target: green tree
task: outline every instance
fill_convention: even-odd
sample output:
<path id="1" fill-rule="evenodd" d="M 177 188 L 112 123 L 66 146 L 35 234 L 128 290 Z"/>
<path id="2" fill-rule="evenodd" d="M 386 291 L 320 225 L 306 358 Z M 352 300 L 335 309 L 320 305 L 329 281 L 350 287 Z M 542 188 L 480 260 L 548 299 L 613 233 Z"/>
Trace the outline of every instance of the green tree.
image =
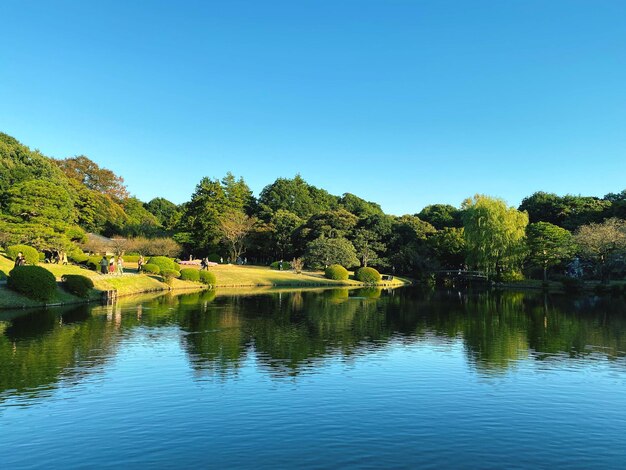
<path id="1" fill-rule="evenodd" d="M 292 237 L 297 228 L 301 226 L 303 222 L 296 214 L 282 209 L 280 209 L 274 213 L 271 220 L 272 234 L 272 240 L 276 248 L 279 258 L 284 259 L 291 256 L 293 253 L 294 248 L 292 240 Z"/>
<path id="2" fill-rule="evenodd" d="M 457 269 L 463 265 L 466 255 L 466 247 L 463 228 L 446 227 L 433 234 L 428 238 L 427 243 L 435 258 L 441 267 Z"/>
<path id="3" fill-rule="evenodd" d="M 332 264 L 339 264 L 347 268 L 353 267 L 359 265 L 359 261 L 356 255 L 356 251 L 352 243 L 344 238 L 318 238 L 308 244 L 305 259 L 308 265 L 314 268 L 319 269 L 323 268 Z"/>
<path id="4" fill-rule="evenodd" d="M 275 182 L 265 187 L 261 192 L 259 199 L 259 205 L 267 221 L 273 213 L 280 209 L 286 210 L 291 212 L 303 219 L 308 219 L 311 215 L 334 208 L 337 203 L 337 198 L 322 190 L 308 184 L 299 174 L 292 179 L 278 178 Z"/>
<path id="5" fill-rule="evenodd" d="M 462 227 L 462 212 L 458 209 L 451 205 L 445 204 L 435 204 L 426 206 L 418 215 L 420 219 L 431 224 L 433 226 L 438 230 L 442 230 L 443 228 L 450 227 L 458 228 Z"/>
<path id="6" fill-rule="evenodd" d="M 153 215 L 155 216 L 161 226 L 165 229 L 169 231 L 173 230 L 181 219 L 181 209 L 174 203 L 162 197 L 157 197 L 144 204 L 145 209 Z"/>
<path id="7" fill-rule="evenodd" d="M 571 233 L 565 229 L 546 222 L 536 222 L 528 225 L 526 229 L 529 260 L 536 265 L 542 267 L 543 271 L 543 279 L 547 282 L 547 271 L 551 266 L 555 266 L 574 255 L 574 251 L 573 238 Z"/>
<path id="8" fill-rule="evenodd" d="M 599 224 L 589 224 L 579 228 L 574 237 L 576 244 L 579 248 L 581 254 L 585 257 L 595 262 L 598 266 L 599 274 L 604 281 L 609 278 L 611 266 L 615 256 L 623 254 L 626 250 L 626 221 L 615 218 L 611 218 Z"/>
<path id="9" fill-rule="evenodd" d="M 129 196 L 128 192 L 124 183 L 124 179 L 108 169 L 100 167 L 99 165 L 84 155 L 80 155 L 62 160 L 55 160 L 55 162 L 64 173 L 70 178 L 79 182 L 89 189 L 108 195 L 119 200 L 123 200 Z"/>
<path id="10" fill-rule="evenodd" d="M 504 273 L 511 273 L 519 269 L 525 254 L 525 229 L 528 223 L 528 214 L 512 207 L 508 207 L 502 199 L 488 197 L 483 195 L 477 195 L 471 199 L 467 199 L 463 204 L 464 214 L 463 218 L 464 226 L 464 235 L 467 248 L 467 264 L 482 271 L 489 277 L 494 275 L 499 276 Z"/>
<path id="11" fill-rule="evenodd" d="M 350 193 L 344 193 L 342 197 L 338 200 L 341 207 L 360 218 L 376 214 L 383 214 L 381 207 L 375 203 L 367 201 Z"/>

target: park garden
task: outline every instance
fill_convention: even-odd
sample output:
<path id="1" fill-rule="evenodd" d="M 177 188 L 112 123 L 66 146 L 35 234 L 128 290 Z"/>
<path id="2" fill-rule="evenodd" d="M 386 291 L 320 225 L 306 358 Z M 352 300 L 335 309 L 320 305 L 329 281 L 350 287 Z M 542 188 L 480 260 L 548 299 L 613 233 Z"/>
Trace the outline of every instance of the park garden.
<path id="1" fill-rule="evenodd" d="M 156 290 L 214 286 L 373 284 L 401 285 L 407 278 L 423 284 L 440 283 L 448 285 L 469 272 L 488 285 L 608 292 L 621 296 L 626 274 L 626 190 L 601 197 L 564 195 L 537 192 L 524 199 L 519 207 L 511 207 L 501 199 L 479 194 L 463 201 L 458 208 L 447 204 L 432 204 L 415 213 L 398 216 L 385 213 L 379 205 L 349 193 L 337 196 L 306 182 L 299 174 L 292 178 L 278 177 L 255 197 L 244 180 L 229 173 L 221 179 L 202 177 L 187 202 L 176 204 L 160 197 L 144 202 L 131 195 L 122 178 L 83 155 L 57 160 L 32 150 L 6 134 L 0 133 L 0 274 L 2 301 L 9 306 L 96 298 L 102 292 L 114 291 L 119 295 Z M 123 257 L 122 276 L 97 274 L 103 255 L 107 260 Z M 206 260 L 211 269 L 199 269 L 199 260 Z M 19 252 L 24 257 L 23 266 L 15 266 Z M 138 259 L 146 259 L 139 273 Z"/>

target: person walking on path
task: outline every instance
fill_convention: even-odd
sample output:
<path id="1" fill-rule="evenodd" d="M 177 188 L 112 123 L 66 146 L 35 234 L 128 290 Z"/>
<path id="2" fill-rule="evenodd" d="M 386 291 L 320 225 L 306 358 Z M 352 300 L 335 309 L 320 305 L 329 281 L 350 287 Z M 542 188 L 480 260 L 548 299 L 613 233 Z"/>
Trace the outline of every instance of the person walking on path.
<path id="1" fill-rule="evenodd" d="M 115 270 L 115 261 L 114 257 L 111 257 L 109 260 L 109 274 L 114 274 Z"/>
<path id="2" fill-rule="evenodd" d="M 140 273 L 144 264 L 144 257 L 141 255 L 140 254 L 138 261 L 138 273 Z"/>
<path id="3" fill-rule="evenodd" d="M 104 254 L 100 262 L 101 272 L 101 274 L 107 274 L 108 270 L 108 267 L 109 263 L 105 255 Z"/>
<path id="4" fill-rule="evenodd" d="M 123 275 L 124 274 L 123 259 L 121 255 L 119 257 L 118 255 L 117 266 L 117 272 L 119 275 Z"/>

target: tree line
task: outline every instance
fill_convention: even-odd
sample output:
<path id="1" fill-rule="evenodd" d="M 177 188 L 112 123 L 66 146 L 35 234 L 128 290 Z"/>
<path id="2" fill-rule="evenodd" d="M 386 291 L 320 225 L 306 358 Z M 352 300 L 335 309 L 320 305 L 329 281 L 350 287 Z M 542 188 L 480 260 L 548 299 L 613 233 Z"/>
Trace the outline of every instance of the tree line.
<path id="1" fill-rule="evenodd" d="M 510 207 L 501 199 L 480 195 L 469 198 L 458 207 L 446 204 L 432 204 L 415 213 L 399 216 L 385 214 L 379 205 L 349 193 L 337 196 L 308 183 L 299 174 L 292 178 L 278 178 L 255 196 L 243 178 L 228 173 L 222 178 L 201 178 L 187 202 L 177 205 L 160 196 L 145 203 L 130 194 L 122 178 L 83 155 L 57 160 L 30 149 L 12 137 L 0 132 L 0 245 L 27 244 L 41 250 L 77 251 L 79 247 L 88 248 L 86 233 L 93 233 L 130 240 L 127 246 L 141 253 L 166 249 L 169 255 L 206 257 L 234 262 L 245 257 L 249 263 L 268 264 L 273 261 L 303 258 L 307 267 L 318 268 L 337 263 L 347 267 L 370 266 L 419 278 L 444 269 L 478 269 L 494 279 L 516 279 L 525 276 L 546 277 L 551 273 L 566 271 L 574 258 L 578 255 L 584 274 L 602 278 L 625 275 L 624 254 L 626 250 L 626 191 L 608 194 L 602 198 L 537 192 L 524 199 L 519 207 Z"/>

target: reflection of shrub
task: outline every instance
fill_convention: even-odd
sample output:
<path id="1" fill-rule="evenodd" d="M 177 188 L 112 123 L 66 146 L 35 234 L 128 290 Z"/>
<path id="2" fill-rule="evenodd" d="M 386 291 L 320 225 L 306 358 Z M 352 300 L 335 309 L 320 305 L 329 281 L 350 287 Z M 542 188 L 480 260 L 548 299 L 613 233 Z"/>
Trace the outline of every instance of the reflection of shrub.
<path id="1" fill-rule="evenodd" d="M 147 273 L 150 274 L 160 274 L 161 271 L 158 265 L 148 263 L 148 264 L 143 265 L 142 270 L 142 271 Z"/>
<path id="2" fill-rule="evenodd" d="M 148 264 L 152 264 L 157 265 L 160 269 L 162 274 L 166 270 L 179 271 L 181 267 L 170 258 L 163 256 L 155 256 L 148 259 Z"/>
<path id="3" fill-rule="evenodd" d="M 13 245 L 6 248 L 6 254 L 10 259 L 15 260 L 19 252 L 22 252 L 24 256 L 26 264 L 32 265 L 36 265 L 39 261 L 39 254 L 36 249 L 26 245 Z"/>
<path id="4" fill-rule="evenodd" d="M 201 282 L 208 285 L 215 286 L 216 284 L 216 277 L 214 273 L 209 271 L 199 271 L 200 281 Z"/>
<path id="5" fill-rule="evenodd" d="M 568 293 L 573 293 L 582 291 L 584 288 L 584 282 L 577 278 L 566 277 L 562 279 L 562 283 L 564 291 Z"/>
<path id="6" fill-rule="evenodd" d="M 281 262 L 280 261 L 276 261 L 271 264 L 270 267 L 272 269 L 280 270 L 280 266 Z M 282 270 L 291 270 L 291 263 L 283 261 L 282 264 Z"/>
<path id="7" fill-rule="evenodd" d="M 94 286 L 93 282 L 90 278 L 80 275 L 63 275 L 62 280 L 64 289 L 73 294 L 79 297 L 88 297 L 90 291 Z"/>
<path id="8" fill-rule="evenodd" d="M 200 280 L 200 271 L 196 269 L 190 268 L 184 268 L 186 269 L 181 269 L 180 274 L 180 279 L 190 281 L 199 282 Z"/>
<path id="9" fill-rule="evenodd" d="M 381 297 L 382 290 L 381 288 L 373 287 L 366 287 L 368 288 L 363 288 L 359 289 L 355 292 L 355 296 L 360 297 L 371 299 L 376 299 Z"/>
<path id="10" fill-rule="evenodd" d="M 38 266 L 23 266 L 14 268 L 9 274 L 7 282 L 8 288 L 35 300 L 47 301 L 53 297 L 56 291 L 57 286 L 55 277 L 50 271 Z"/>
<path id="11" fill-rule="evenodd" d="M 340 265 L 337 264 L 329 266 L 325 269 L 325 277 L 329 279 L 336 280 L 347 280 L 349 276 L 347 269 Z"/>
<path id="12" fill-rule="evenodd" d="M 364 267 L 357 270 L 355 275 L 356 279 L 364 283 L 372 284 L 380 282 L 381 278 L 380 273 L 376 269 L 369 267 Z"/>

